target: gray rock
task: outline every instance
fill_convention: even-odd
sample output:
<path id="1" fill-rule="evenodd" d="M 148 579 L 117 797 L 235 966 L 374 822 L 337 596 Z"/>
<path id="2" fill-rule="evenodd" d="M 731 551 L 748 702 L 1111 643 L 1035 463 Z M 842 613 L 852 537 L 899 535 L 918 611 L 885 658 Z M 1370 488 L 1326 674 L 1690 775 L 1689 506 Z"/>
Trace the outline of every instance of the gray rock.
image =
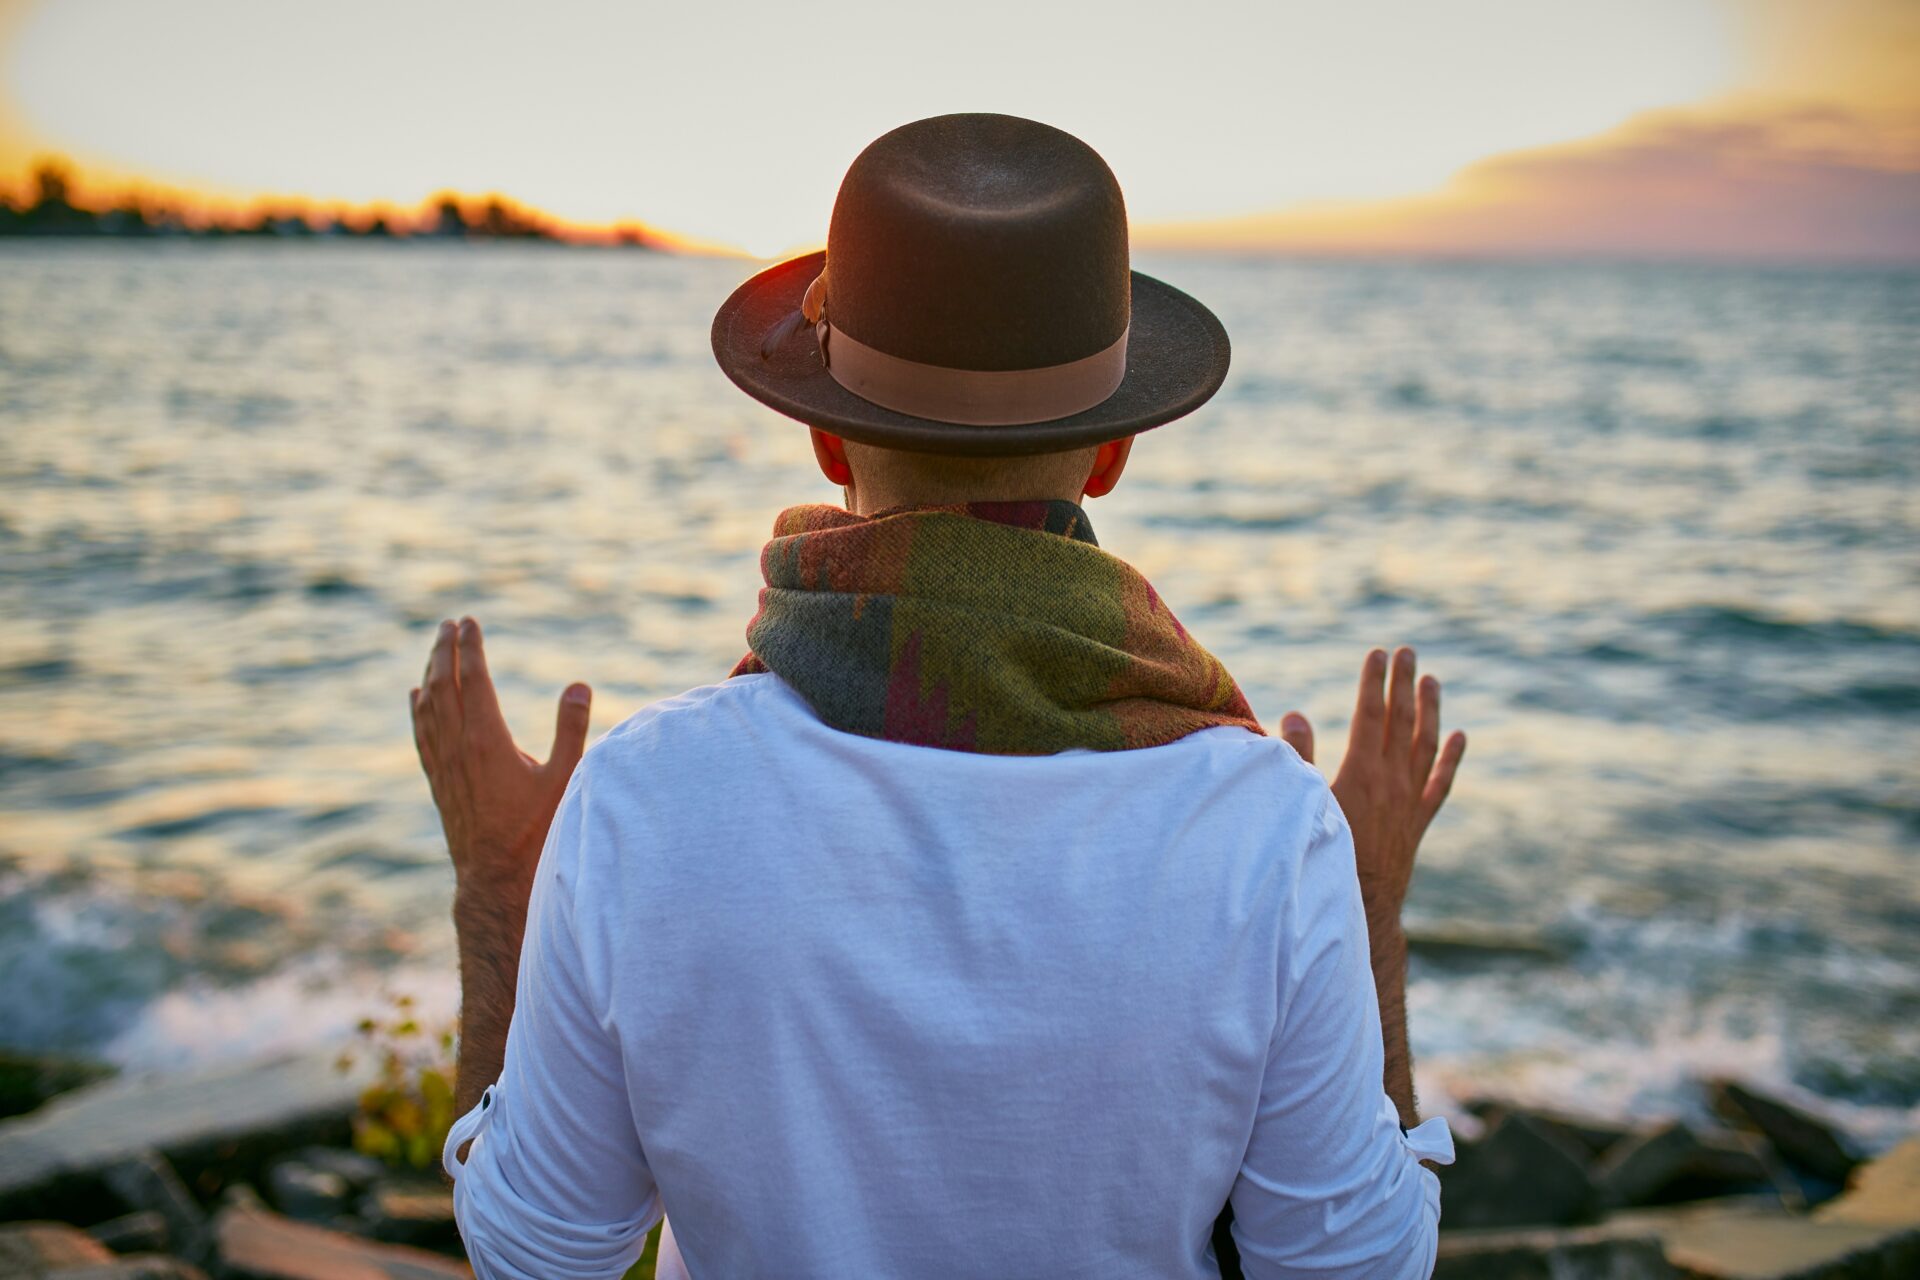
<path id="1" fill-rule="evenodd" d="M 343 1179 L 356 1195 L 392 1173 L 391 1168 L 377 1159 L 346 1148 L 332 1147 L 308 1147 L 293 1153 L 292 1158 L 314 1169 L 334 1174 Z"/>
<path id="2" fill-rule="evenodd" d="M 1592 1171 L 1603 1202 L 1611 1206 L 1635 1206 L 1705 1198 L 1749 1190 L 1771 1188 L 1789 1204 L 1799 1205 L 1799 1190 L 1772 1161 L 1763 1143 L 1747 1135 L 1721 1130 L 1698 1131 L 1683 1123 L 1673 1121 L 1613 1144 Z"/>
<path id="3" fill-rule="evenodd" d="M 1576 1148 L 1522 1111 L 1502 1116 L 1478 1142 L 1457 1146 L 1455 1164 L 1441 1170 L 1443 1223 L 1449 1228 L 1478 1228 L 1569 1224 L 1585 1216 L 1594 1200 L 1594 1187 L 1587 1170 L 1585 1150 Z"/>
<path id="4" fill-rule="evenodd" d="M 265 1180 L 268 1197 L 282 1213 L 302 1220 L 325 1220 L 351 1209 L 354 1191 L 350 1183 L 336 1172 L 315 1168 L 301 1160 L 293 1159 L 278 1162 L 269 1167 Z"/>
<path id="5" fill-rule="evenodd" d="M 122 1077 L 64 1095 L 32 1114 L 0 1122 L 0 1219 L 33 1216 L 84 1218 L 97 1215 L 106 1167 L 152 1150 L 164 1157 L 188 1185 L 211 1196 L 228 1174 L 251 1179 L 267 1158 L 299 1145 L 336 1145 L 349 1137 L 349 1118 L 371 1066 L 341 1074 L 330 1055 L 287 1058 L 178 1076 Z"/>
<path id="6" fill-rule="evenodd" d="M 87 1234 L 116 1254 L 165 1253 L 170 1245 L 167 1221 L 161 1214 L 150 1210 L 142 1210 L 87 1228 Z"/>
<path id="7" fill-rule="evenodd" d="M 205 1215 L 169 1165 L 155 1153 L 147 1152 L 109 1165 L 102 1172 L 102 1180 L 128 1209 L 156 1213 L 163 1219 L 172 1250 L 192 1262 L 205 1265 L 211 1254 L 211 1236 Z"/>
<path id="8" fill-rule="evenodd" d="M 1568 958 L 1566 948 L 1536 933 L 1485 926 L 1451 925 L 1409 928 L 1405 932 L 1408 955 L 1446 967 L 1471 967 L 1491 962 L 1518 961 L 1534 963 L 1558 963 Z"/>
<path id="9" fill-rule="evenodd" d="M 361 1198 L 358 1215 L 368 1235 L 374 1239 L 440 1250 L 461 1251 L 461 1240 L 455 1220 L 451 1188 L 440 1184 L 417 1182 L 391 1182 L 378 1185 Z"/>
<path id="10" fill-rule="evenodd" d="M 1846 1148 L 1835 1129 L 1823 1121 L 1783 1101 L 1771 1098 L 1728 1079 L 1708 1082 L 1708 1099 L 1716 1114 L 1733 1126 L 1747 1129 L 1764 1136 L 1785 1161 L 1812 1176 L 1836 1184 L 1844 1184 L 1859 1161 Z"/>
<path id="11" fill-rule="evenodd" d="M 1603 1117 L 1580 1112 L 1532 1107 L 1519 1107 L 1494 1099 L 1475 1102 L 1470 1109 L 1485 1125 L 1492 1126 L 1507 1114 L 1523 1112 L 1537 1125 L 1561 1138 L 1568 1148 L 1585 1150 L 1590 1157 L 1598 1157 L 1619 1141 L 1634 1134 L 1633 1126 Z"/>
<path id="12" fill-rule="evenodd" d="M 1432 1280 L 1672 1280 L 1679 1275 L 1667 1261 L 1657 1234 L 1601 1227 L 1449 1232 L 1443 1231 Z"/>

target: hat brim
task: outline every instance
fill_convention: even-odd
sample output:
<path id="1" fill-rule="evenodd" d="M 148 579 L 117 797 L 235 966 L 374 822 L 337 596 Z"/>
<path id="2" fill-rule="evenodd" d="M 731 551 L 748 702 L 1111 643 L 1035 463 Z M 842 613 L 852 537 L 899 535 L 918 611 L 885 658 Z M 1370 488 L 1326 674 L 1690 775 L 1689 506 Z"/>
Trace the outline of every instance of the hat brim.
<path id="1" fill-rule="evenodd" d="M 761 350 L 773 328 L 799 308 L 804 290 L 824 268 L 826 253 L 821 251 L 776 264 L 743 282 L 718 309 L 710 332 L 715 357 L 726 375 L 749 395 L 781 413 L 831 433 L 874 446 L 933 453 L 981 456 L 1022 455 L 1066 450 L 1118 439 L 1180 418 L 1204 404 L 1224 383 L 1231 351 L 1224 327 L 1206 307 L 1181 291 L 1137 271 L 1132 272 L 1126 373 L 1117 391 L 1099 404 L 1071 416 L 1031 424 L 984 426 L 951 423 L 900 413 L 863 399 L 841 386 L 825 368 L 812 327 L 802 323 L 764 357 Z"/>

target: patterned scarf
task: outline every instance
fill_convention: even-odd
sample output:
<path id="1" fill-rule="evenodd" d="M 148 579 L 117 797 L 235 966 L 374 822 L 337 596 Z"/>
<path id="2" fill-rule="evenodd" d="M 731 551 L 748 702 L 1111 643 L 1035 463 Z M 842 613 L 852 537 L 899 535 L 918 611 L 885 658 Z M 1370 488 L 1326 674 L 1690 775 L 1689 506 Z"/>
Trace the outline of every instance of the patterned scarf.
<path id="1" fill-rule="evenodd" d="M 1073 747 L 1114 750 L 1156 746 L 1208 727 L 1234 725 L 1264 733 L 1241 692 L 1221 663 L 1192 639 L 1141 574 L 1098 546 L 1084 511 L 1071 501 L 1039 500 L 893 508 L 866 518 L 829 504 L 801 505 L 782 511 L 760 560 L 766 586 L 746 635 L 751 649 L 730 674 L 776 672 L 836 729 L 876 738 L 992 754 L 1049 754 Z"/>

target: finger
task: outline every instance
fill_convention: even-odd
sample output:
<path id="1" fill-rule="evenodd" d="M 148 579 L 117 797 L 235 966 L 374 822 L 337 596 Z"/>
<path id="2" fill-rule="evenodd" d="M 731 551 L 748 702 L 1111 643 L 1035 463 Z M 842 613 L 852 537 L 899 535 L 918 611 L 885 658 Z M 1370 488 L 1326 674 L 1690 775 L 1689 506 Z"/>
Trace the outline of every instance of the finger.
<path id="1" fill-rule="evenodd" d="M 436 629 L 434 645 L 430 646 L 428 657 L 422 673 L 421 683 L 422 693 L 426 692 L 427 683 L 434 669 L 434 660 L 438 653 L 440 641 L 450 627 L 454 626 L 453 620 L 443 620 Z"/>
<path id="2" fill-rule="evenodd" d="M 496 731 L 506 737 L 506 726 L 486 662 L 480 625 L 475 618 L 465 617 L 460 621 L 457 631 L 459 695 L 464 724 L 468 730 Z"/>
<path id="3" fill-rule="evenodd" d="M 452 620 L 444 620 L 439 624 L 422 679 L 421 688 L 423 698 L 430 702 L 444 692 L 449 692 L 454 688 L 455 674 L 454 640 L 457 627 Z"/>
<path id="4" fill-rule="evenodd" d="M 410 714 L 415 742 L 423 767 L 431 768 L 431 759 L 425 725 L 421 712 L 421 688 L 415 687 L 410 690 L 409 695 Z"/>
<path id="5" fill-rule="evenodd" d="M 1416 658 L 1412 647 L 1402 646 L 1394 652 L 1389 684 L 1385 749 L 1390 753 L 1403 753 L 1410 750 L 1415 716 L 1414 677 Z"/>
<path id="6" fill-rule="evenodd" d="M 456 626 L 451 620 L 441 622 L 422 683 L 423 714 L 433 721 L 433 726 L 442 738 L 449 737 L 458 729 Z"/>
<path id="7" fill-rule="evenodd" d="M 545 768 L 569 775 L 583 753 L 590 719 L 591 690 L 586 684 L 575 683 L 563 693 L 558 708 L 554 743 Z"/>
<path id="8" fill-rule="evenodd" d="M 1281 720 L 1281 737 L 1308 763 L 1312 763 L 1314 758 L 1314 738 L 1310 723 L 1304 715 L 1297 711 L 1289 711 Z"/>
<path id="9" fill-rule="evenodd" d="M 423 689 L 413 689 L 410 696 L 413 714 L 414 737 L 418 756 L 430 790 L 437 804 L 439 799 L 440 781 L 438 729 Z"/>
<path id="10" fill-rule="evenodd" d="M 1387 655 L 1385 650 L 1376 648 L 1369 652 L 1363 662 L 1355 711 L 1349 737 L 1349 754 L 1361 749 L 1378 753 L 1384 733 L 1385 707 L 1382 682 L 1386 671 Z"/>
<path id="11" fill-rule="evenodd" d="M 1467 745 L 1467 735 L 1462 731 L 1457 731 L 1448 738 L 1423 792 L 1421 807 L 1421 825 L 1422 829 L 1440 809 L 1450 792 L 1459 765 Z"/>
<path id="12" fill-rule="evenodd" d="M 1412 774 L 1415 779 L 1424 781 L 1429 775 L 1438 752 L 1440 717 L 1440 683 L 1432 674 L 1421 678 L 1418 683 L 1418 695 L 1412 745 Z"/>

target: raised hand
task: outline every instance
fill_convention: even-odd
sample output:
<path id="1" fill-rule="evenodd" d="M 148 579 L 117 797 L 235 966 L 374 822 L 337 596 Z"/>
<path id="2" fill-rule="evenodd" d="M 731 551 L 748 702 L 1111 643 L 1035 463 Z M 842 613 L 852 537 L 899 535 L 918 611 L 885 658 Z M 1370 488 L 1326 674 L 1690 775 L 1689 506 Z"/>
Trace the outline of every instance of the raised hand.
<path id="1" fill-rule="evenodd" d="M 1389 682 L 1387 652 L 1375 648 L 1364 661 L 1348 747 L 1332 789 L 1352 831 L 1356 863 L 1369 936 L 1370 960 L 1381 1017 L 1384 1087 L 1407 1130 L 1419 1123 L 1406 1025 L 1405 992 L 1406 943 L 1400 919 L 1420 838 L 1446 798 L 1466 746 L 1466 734 L 1456 731 L 1441 750 L 1439 734 L 1440 682 L 1428 675 L 1415 691 L 1415 651 L 1403 646 L 1393 653 Z M 1313 734 L 1307 718 L 1296 710 L 1283 717 L 1281 735 L 1306 761 L 1313 761 Z"/>
<path id="2" fill-rule="evenodd" d="M 1397 924 L 1410 882 L 1419 841 L 1447 797 L 1466 746 L 1466 734 L 1457 730 L 1440 746 L 1440 682 L 1430 674 L 1419 680 L 1416 694 L 1414 649 L 1402 646 L 1393 653 L 1389 680 L 1387 651 L 1375 648 L 1365 657 L 1347 751 L 1331 787 L 1353 832 L 1357 867 L 1370 922 Z M 1283 717 L 1281 735 L 1308 762 L 1313 761 L 1313 733 L 1306 716 L 1295 710 Z"/>
<path id="3" fill-rule="evenodd" d="M 441 818 L 456 874 L 456 895 L 480 894 L 523 905 L 554 813 L 586 744 L 591 692 L 585 684 L 570 685 L 561 696 L 552 754 L 542 763 L 517 747 L 506 725 L 487 668 L 479 625 L 473 618 L 442 622 L 421 685 L 410 692 L 415 742 Z"/>

